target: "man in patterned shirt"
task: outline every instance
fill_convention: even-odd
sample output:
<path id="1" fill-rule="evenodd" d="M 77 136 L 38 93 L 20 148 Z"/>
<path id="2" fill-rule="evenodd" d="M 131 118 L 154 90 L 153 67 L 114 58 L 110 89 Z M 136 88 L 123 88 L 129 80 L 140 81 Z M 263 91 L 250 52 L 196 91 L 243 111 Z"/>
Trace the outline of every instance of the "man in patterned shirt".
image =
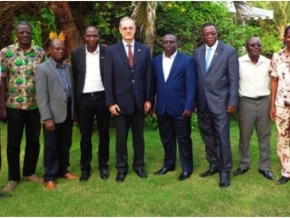
<path id="1" fill-rule="evenodd" d="M 36 167 L 39 154 L 40 114 L 36 102 L 34 76 L 34 71 L 36 66 L 45 60 L 45 52 L 41 47 L 32 45 L 32 27 L 28 22 L 24 21 L 17 22 L 16 29 L 17 43 L 11 45 L 2 49 L 0 52 L 1 67 L 2 77 L 1 75 L 2 85 L 0 95 L 0 117 L 3 121 L 7 119 L 7 130 L 8 134 L 7 138 L 8 142 L 7 147 L 8 173 L 8 183 L 4 186 L 3 191 L 8 192 L 14 189 L 20 180 L 20 148 L 24 127 L 25 125 L 26 140 L 26 144 L 23 168 L 23 180 L 41 183 L 43 180 L 35 175 Z"/>

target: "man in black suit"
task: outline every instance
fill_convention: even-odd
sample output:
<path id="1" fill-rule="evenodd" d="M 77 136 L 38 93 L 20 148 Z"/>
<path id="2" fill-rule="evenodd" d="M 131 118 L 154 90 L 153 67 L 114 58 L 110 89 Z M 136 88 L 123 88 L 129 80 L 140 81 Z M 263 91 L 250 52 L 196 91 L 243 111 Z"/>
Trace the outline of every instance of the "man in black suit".
<path id="1" fill-rule="evenodd" d="M 110 113 L 105 101 L 104 78 L 104 60 L 107 47 L 103 45 L 99 45 L 99 32 L 95 26 L 91 26 L 86 29 L 84 38 L 86 43 L 74 49 L 72 53 L 72 66 L 74 79 L 77 87 L 77 99 L 78 121 L 80 126 L 81 138 L 80 146 L 81 148 L 81 160 L 80 162 L 82 174 L 79 181 L 87 181 L 91 174 L 92 146 L 92 135 L 94 122 L 94 118 L 96 118 L 99 137 L 98 160 L 99 163 L 100 177 L 105 180 L 109 177 L 109 170 L 108 166 L 109 154 L 109 125 Z"/>
<path id="2" fill-rule="evenodd" d="M 105 83 L 106 101 L 110 111 L 115 118 L 116 132 L 116 154 L 117 160 L 116 167 L 118 172 L 116 178 L 116 182 L 123 182 L 128 172 L 128 162 L 127 141 L 129 128 L 132 127 L 134 156 L 133 167 L 135 171 L 140 178 L 147 178 L 147 174 L 144 168 L 145 164 L 144 159 L 144 134 L 143 136 L 145 114 L 150 110 L 151 106 L 152 92 L 151 77 L 151 60 L 150 49 L 145 45 L 135 41 L 134 37 L 136 29 L 135 23 L 130 17 L 125 17 L 120 20 L 119 30 L 123 40 L 108 48 L 105 60 Z"/>
<path id="3" fill-rule="evenodd" d="M 219 40 L 215 25 L 211 23 L 207 23 L 202 26 L 202 37 L 205 44 L 196 49 L 194 55 L 194 59 L 196 64 L 197 82 L 197 106 L 199 127 L 202 138 L 205 144 L 206 152 L 206 158 L 210 164 L 210 168 L 199 176 L 203 177 L 210 176 L 220 171 L 220 187 L 228 187 L 230 184 L 230 172 L 232 168 L 232 158 L 230 142 L 229 119 L 229 113 L 234 112 L 237 106 L 239 82 L 239 65 L 235 49 Z"/>

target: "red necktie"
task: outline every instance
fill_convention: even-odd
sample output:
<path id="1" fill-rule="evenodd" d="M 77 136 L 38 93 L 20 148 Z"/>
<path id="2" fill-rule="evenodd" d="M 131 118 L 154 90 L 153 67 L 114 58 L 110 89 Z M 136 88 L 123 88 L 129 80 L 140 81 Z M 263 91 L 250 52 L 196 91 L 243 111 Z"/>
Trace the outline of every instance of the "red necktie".
<path id="1" fill-rule="evenodd" d="M 133 63 L 134 57 L 131 49 L 132 45 L 128 44 L 127 47 L 128 45 L 128 58 L 129 64 L 131 68 L 133 67 Z"/>

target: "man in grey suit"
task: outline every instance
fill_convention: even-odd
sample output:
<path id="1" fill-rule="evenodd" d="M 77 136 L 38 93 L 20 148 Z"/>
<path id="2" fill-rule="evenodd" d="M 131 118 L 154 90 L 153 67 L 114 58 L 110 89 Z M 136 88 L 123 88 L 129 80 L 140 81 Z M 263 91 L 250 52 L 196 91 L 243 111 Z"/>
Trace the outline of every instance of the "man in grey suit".
<path id="1" fill-rule="evenodd" d="M 63 42 L 56 38 L 55 40 L 51 41 L 49 49 L 50 57 L 46 62 L 38 66 L 35 77 L 36 89 L 36 96 L 41 116 L 41 121 L 43 122 L 44 140 L 44 164 L 45 172 L 44 176 L 45 188 L 48 190 L 53 190 L 56 188 L 55 179 L 58 177 L 66 179 L 77 179 L 77 176 L 68 171 L 69 163 L 69 152 L 72 141 L 72 129 L 74 110 L 74 102 L 72 76 L 71 66 L 64 62 L 65 54 L 65 47 Z"/>
<path id="2" fill-rule="evenodd" d="M 229 113 L 234 112 L 237 106 L 239 81 L 239 64 L 235 49 L 224 43 L 218 39 L 217 31 L 215 25 L 211 23 L 207 23 L 202 26 L 202 37 L 205 44 L 195 50 L 194 57 L 196 63 L 197 83 L 197 108 L 199 127 L 202 138 L 205 144 L 206 153 L 206 157 L 210 165 L 209 170 L 199 175 L 202 177 L 210 176 L 218 172 L 220 173 L 220 178 L 219 187 L 228 187 L 230 184 L 230 172 L 232 168 L 232 158 L 230 142 L 229 121 Z"/>

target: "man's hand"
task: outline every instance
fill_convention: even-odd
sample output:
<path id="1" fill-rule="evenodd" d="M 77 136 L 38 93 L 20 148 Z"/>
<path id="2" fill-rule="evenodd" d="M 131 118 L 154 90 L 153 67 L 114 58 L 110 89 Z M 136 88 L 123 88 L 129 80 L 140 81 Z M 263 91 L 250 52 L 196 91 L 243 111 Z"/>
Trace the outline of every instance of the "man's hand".
<path id="1" fill-rule="evenodd" d="M 230 113 L 234 113 L 236 111 L 236 107 L 229 105 L 227 109 L 227 112 Z"/>
<path id="2" fill-rule="evenodd" d="M 55 129 L 55 124 L 53 120 L 54 119 L 48 119 L 44 121 L 45 129 L 50 132 L 53 132 Z"/>
<path id="3" fill-rule="evenodd" d="M 144 104 L 144 112 L 147 113 L 148 113 L 151 108 L 151 102 L 150 101 L 146 101 Z"/>
<path id="4" fill-rule="evenodd" d="M 110 111 L 112 115 L 117 116 L 118 116 L 120 111 L 121 111 L 118 105 L 116 104 L 109 106 L 109 111 Z"/>
<path id="5" fill-rule="evenodd" d="M 269 114 L 272 121 L 275 121 L 276 119 L 276 110 L 275 106 L 271 106 L 270 109 L 270 110 Z"/>
<path id="6" fill-rule="evenodd" d="M 186 117 L 191 117 L 192 116 L 192 112 L 187 110 L 184 110 L 183 114 L 182 115 Z"/>

